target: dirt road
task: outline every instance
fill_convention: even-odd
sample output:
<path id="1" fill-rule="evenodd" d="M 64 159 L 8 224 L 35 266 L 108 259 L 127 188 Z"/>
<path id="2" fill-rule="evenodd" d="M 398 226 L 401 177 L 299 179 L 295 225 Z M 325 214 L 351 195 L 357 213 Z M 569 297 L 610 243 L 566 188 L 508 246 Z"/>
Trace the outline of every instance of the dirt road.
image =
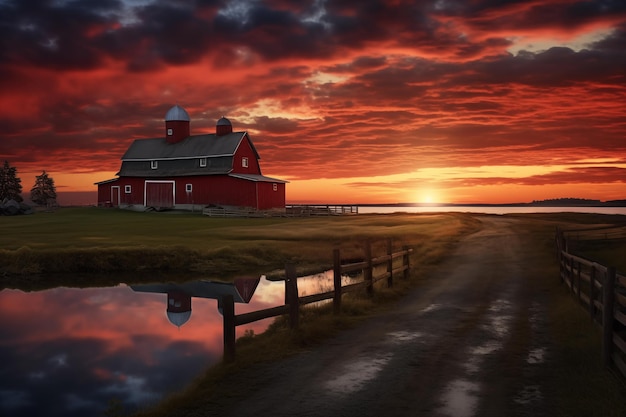
<path id="1" fill-rule="evenodd" d="M 536 416 L 551 415 L 542 383 L 545 362 L 550 360 L 550 347 L 545 326 L 542 300 L 524 283 L 527 276 L 538 272 L 532 270 L 532 262 L 517 257 L 523 239 L 515 229 L 516 220 L 484 215 L 482 230 L 466 238 L 454 253 L 438 267 L 426 286 L 418 288 L 391 311 L 368 321 L 315 349 L 277 363 L 261 365 L 247 381 L 253 385 L 244 391 L 252 393 L 235 401 L 228 410 L 220 410 L 221 415 L 244 416 L 452 416 L 460 417 L 483 416 Z"/>

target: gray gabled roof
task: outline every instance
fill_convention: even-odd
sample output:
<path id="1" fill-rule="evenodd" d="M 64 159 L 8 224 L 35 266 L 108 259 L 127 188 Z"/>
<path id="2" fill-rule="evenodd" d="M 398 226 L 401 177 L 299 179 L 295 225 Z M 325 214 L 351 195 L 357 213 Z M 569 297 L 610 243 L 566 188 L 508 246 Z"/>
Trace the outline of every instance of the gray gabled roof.
<path id="1" fill-rule="evenodd" d="M 207 158 L 225 156 L 233 156 L 239 147 L 241 142 L 246 136 L 247 132 L 235 132 L 220 136 L 214 134 L 192 135 L 177 143 L 168 143 L 164 137 L 145 139 L 138 139 L 133 142 L 121 159 L 130 161 L 149 160 L 182 159 L 203 157 Z M 257 159 L 260 159 L 258 154 L 253 144 L 249 141 Z"/>

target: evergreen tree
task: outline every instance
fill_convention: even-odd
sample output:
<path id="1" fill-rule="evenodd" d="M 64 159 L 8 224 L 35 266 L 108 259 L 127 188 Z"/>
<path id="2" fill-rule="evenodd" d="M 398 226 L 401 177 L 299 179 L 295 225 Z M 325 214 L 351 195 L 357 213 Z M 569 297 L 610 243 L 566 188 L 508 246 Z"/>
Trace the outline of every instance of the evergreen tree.
<path id="1" fill-rule="evenodd" d="M 36 204 L 49 207 L 56 204 L 56 189 L 54 183 L 54 181 L 44 170 L 40 176 L 36 176 L 36 180 L 34 185 L 31 191 L 31 201 Z"/>
<path id="2" fill-rule="evenodd" d="M 2 168 L 0 168 L 0 202 L 4 201 L 4 199 L 12 199 L 17 202 L 21 202 L 24 200 L 21 196 L 22 187 L 20 178 L 17 177 L 17 171 L 15 167 L 11 167 L 6 159 Z"/>

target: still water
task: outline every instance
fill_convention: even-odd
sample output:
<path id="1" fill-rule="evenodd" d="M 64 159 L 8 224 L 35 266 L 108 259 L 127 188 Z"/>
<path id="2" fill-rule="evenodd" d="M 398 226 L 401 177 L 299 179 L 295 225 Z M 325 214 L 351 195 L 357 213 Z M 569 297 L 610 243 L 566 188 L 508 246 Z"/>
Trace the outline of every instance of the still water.
<path id="1" fill-rule="evenodd" d="M 78 289 L 62 288 L 33 292 L 6 289 L 0 292 L 0 353 L 3 363 L 0 369 L 0 416 L 34 416 L 45 417 L 102 416 L 112 400 L 121 402 L 127 411 L 158 402 L 165 395 L 182 388 L 207 367 L 220 361 L 223 349 L 222 320 L 215 297 L 225 292 L 235 294 L 235 310 L 238 314 L 284 304 L 284 282 L 273 282 L 261 277 L 239 286 L 202 281 L 189 284 L 178 291 L 170 286 L 119 286 L 107 288 Z M 298 279 L 300 296 L 330 290 L 332 286 L 332 272 Z M 247 332 L 262 333 L 273 319 L 266 320 L 237 327 L 237 338 Z M 185 300 L 177 296 L 180 292 L 193 293 L 188 311 Z"/>
<path id="2" fill-rule="evenodd" d="M 454 212 L 469 213 L 498 214 L 498 215 L 507 214 L 546 213 L 559 213 L 563 212 L 578 213 L 615 214 L 626 215 L 626 207 L 552 207 L 530 206 L 359 206 L 359 213 L 364 214 L 386 214 L 403 212 L 410 213 Z"/>

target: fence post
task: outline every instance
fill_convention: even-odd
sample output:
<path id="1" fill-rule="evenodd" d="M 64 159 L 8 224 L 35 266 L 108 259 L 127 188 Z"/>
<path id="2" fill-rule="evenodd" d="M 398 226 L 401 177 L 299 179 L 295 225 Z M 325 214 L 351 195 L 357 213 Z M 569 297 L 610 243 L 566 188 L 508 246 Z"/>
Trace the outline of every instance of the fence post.
<path id="1" fill-rule="evenodd" d="M 410 279 L 410 262 L 409 247 L 405 245 L 403 247 L 404 254 L 403 257 L 404 275 L 404 279 L 406 280 Z"/>
<path id="2" fill-rule="evenodd" d="M 577 278 L 577 294 L 578 302 L 581 303 L 582 303 L 581 292 L 581 263 L 582 262 L 578 261 Z"/>
<path id="3" fill-rule="evenodd" d="M 557 258 L 559 265 L 559 282 L 562 284 L 564 280 L 563 277 L 564 272 L 564 268 L 563 261 L 564 263 L 563 248 L 563 244 L 562 233 L 559 227 L 560 226 L 556 226 L 556 232 L 555 241 L 557 249 Z"/>
<path id="4" fill-rule="evenodd" d="M 334 289 L 333 306 L 334 314 L 339 314 L 341 309 L 342 286 L 341 279 L 341 265 L 340 250 L 337 248 L 333 250 L 333 273 Z"/>
<path id="5" fill-rule="evenodd" d="M 234 360 L 235 356 L 235 322 L 234 299 L 232 295 L 224 295 L 221 300 L 223 315 L 223 322 L 224 354 L 224 359 L 226 362 L 230 362 Z"/>
<path id="6" fill-rule="evenodd" d="M 372 262 L 371 241 L 367 239 L 365 246 L 365 258 L 367 265 L 364 271 L 364 279 L 367 283 L 367 295 L 373 295 L 373 279 Z"/>
<path id="7" fill-rule="evenodd" d="M 387 281 L 387 286 L 392 288 L 393 284 L 393 260 L 392 256 L 393 252 L 393 248 L 392 239 L 388 237 L 387 242 L 387 253 L 388 257 L 387 264 L 387 271 L 389 275 Z"/>
<path id="8" fill-rule="evenodd" d="M 613 334 L 614 312 L 615 288 L 616 271 L 615 267 L 608 267 L 607 272 L 606 279 L 603 286 L 603 314 L 602 318 L 603 338 L 603 349 L 602 358 L 604 366 L 609 366 L 611 362 L 611 358 L 613 349 Z"/>
<path id="9" fill-rule="evenodd" d="M 590 278 L 590 296 L 589 313 L 592 320 L 592 322 L 595 318 L 595 307 L 596 291 L 595 286 L 596 274 L 596 270 L 595 263 L 591 265 Z"/>
<path id="10" fill-rule="evenodd" d="M 299 301 L 296 272 L 294 264 L 288 263 L 285 267 L 286 276 L 285 280 L 287 304 L 289 305 L 290 327 L 293 329 L 297 328 L 299 323 Z"/>

